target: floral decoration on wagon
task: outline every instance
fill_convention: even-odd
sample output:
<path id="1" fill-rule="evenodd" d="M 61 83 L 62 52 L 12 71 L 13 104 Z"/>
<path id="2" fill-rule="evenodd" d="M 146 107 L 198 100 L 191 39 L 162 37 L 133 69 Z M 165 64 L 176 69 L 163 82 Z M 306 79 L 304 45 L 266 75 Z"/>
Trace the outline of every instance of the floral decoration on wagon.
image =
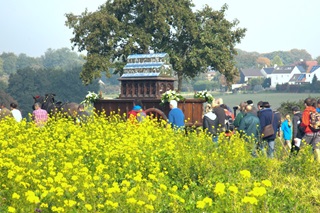
<path id="1" fill-rule="evenodd" d="M 203 90 L 205 91 L 198 91 L 194 94 L 194 98 L 198 98 L 203 99 L 207 102 L 211 104 L 213 100 L 213 96 L 210 94 L 209 94 L 207 90 Z"/>
<path id="2" fill-rule="evenodd" d="M 98 98 L 99 100 L 99 95 L 94 92 L 92 92 L 88 91 L 88 93 L 85 97 L 85 99 L 80 103 L 82 104 L 86 104 L 88 105 L 94 103 Z"/>
<path id="3" fill-rule="evenodd" d="M 164 105 L 166 103 L 172 101 L 170 100 L 182 101 L 186 99 L 181 95 L 175 91 L 173 90 L 169 90 L 167 91 L 166 92 L 162 94 L 161 99 L 161 103 L 159 104 Z"/>

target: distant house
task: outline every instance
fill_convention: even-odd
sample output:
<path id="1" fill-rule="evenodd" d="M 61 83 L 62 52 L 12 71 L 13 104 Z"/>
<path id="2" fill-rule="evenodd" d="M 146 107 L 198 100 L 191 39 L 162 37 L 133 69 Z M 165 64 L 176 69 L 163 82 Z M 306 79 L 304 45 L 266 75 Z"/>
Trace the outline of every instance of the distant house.
<path id="1" fill-rule="evenodd" d="M 306 73 L 309 73 L 313 67 L 318 65 L 317 61 L 307 61 L 305 62 L 307 67 Z"/>
<path id="2" fill-rule="evenodd" d="M 261 73 L 261 69 L 254 68 L 252 69 L 240 69 L 240 79 L 239 83 L 247 83 L 250 79 L 255 78 L 264 78 L 265 76 Z"/>
<path id="3" fill-rule="evenodd" d="M 312 83 L 312 79 L 314 78 L 315 75 L 317 78 L 319 82 L 320 78 L 320 67 L 318 64 L 317 66 L 313 66 L 307 74 L 306 72 L 306 82 L 311 83 Z"/>
<path id="4" fill-rule="evenodd" d="M 291 78 L 288 83 L 291 84 L 301 84 L 306 83 L 306 73 L 302 73 L 298 74 L 294 74 Z"/>
<path id="5" fill-rule="evenodd" d="M 300 74 L 306 71 L 301 67 L 299 66 L 279 66 L 281 67 L 276 67 L 273 71 L 270 77 L 271 77 L 271 86 L 269 87 L 275 88 L 277 84 L 283 84 L 288 83 L 294 74 Z"/>
<path id="6" fill-rule="evenodd" d="M 275 68 L 273 67 L 265 67 L 267 68 L 263 68 L 262 67 L 261 72 L 265 78 L 270 78 L 272 73 Z"/>

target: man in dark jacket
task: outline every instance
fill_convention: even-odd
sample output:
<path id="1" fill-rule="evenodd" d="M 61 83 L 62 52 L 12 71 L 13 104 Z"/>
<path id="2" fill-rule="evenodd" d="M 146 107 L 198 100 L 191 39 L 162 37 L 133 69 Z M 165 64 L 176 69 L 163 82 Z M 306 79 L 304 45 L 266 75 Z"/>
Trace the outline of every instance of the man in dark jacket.
<path id="1" fill-rule="evenodd" d="M 299 152 L 301 143 L 301 139 L 303 138 L 304 134 L 304 132 L 300 130 L 299 126 L 301 122 L 302 117 L 302 113 L 300 112 L 300 108 L 297 106 L 295 106 L 292 108 L 293 116 L 292 122 L 293 126 L 292 145 L 291 153 L 296 153 L 297 154 Z"/>
<path id="2" fill-rule="evenodd" d="M 275 140 L 279 126 L 279 117 L 275 115 L 270 107 L 270 106 L 269 102 L 263 102 L 261 109 L 259 112 L 260 128 L 260 133 L 262 133 L 264 128 L 268 125 L 271 124 L 272 124 L 274 132 L 272 135 L 268 136 L 261 135 L 263 141 L 260 145 L 260 147 L 263 151 L 264 147 L 264 144 L 267 143 L 268 145 L 267 155 L 269 158 L 273 158 L 274 157 L 275 145 Z"/>

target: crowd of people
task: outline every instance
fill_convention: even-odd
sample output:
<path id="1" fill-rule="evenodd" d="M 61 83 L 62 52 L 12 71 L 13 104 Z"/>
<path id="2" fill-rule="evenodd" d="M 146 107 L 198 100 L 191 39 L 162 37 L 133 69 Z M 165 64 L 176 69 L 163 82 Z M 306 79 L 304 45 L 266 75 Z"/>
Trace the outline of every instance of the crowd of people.
<path id="1" fill-rule="evenodd" d="M 269 158 L 273 158 L 275 154 L 275 138 L 280 137 L 284 150 L 291 155 L 296 155 L 305 144 L 312 146 L 315 160 L 320 162 L 320 106 L 320 101 L 312 98 L 308 98 L 304 100 L 305 109 L 301 112 L 299 106 L 292 107 L 292 120 L 291 118 L 291 114 L 287 114 L 281 119 L 280 113 L 272 110 L 269 102 L 263 101 L 259 101 L 255 107 L 253 101 L 249 100 L 245 102 L 241 102 L 238 106 L 233 108 L 236 112 L 234 113 L 235 117 L 233 121 L 234 128 L 230 129 L 228 126 L 228 117 L 231 111 L 222 101 L 221 99 L 214 100 L 212 104 L 207 104 L 205 107 L 203 119 L 203 129 L 212 135 L 213 142 L 217 142 L 219 134 L 232 131 L 233 133 L 237 131 L 241 134 L 240 135 L 253 145 L 252 154 L 253 156 L 257 156 L 259 152 L 265 152 Z M 313 127 L 312 122 L 316 123 L 317 127 Z M 312 121 L 314 119 L 319 119 L 319 121 Z M 319 113 L 315 115 L 312 113 Z M 313 115 L 313 118 L 309 116 Z"/>
<path id="2" fill-rule="evenodd" d="M 15 103 L 11 103 L 10 106 L 10 110 L 6 107 L 5 103 L 0 103 L 0 120 L 5 118 L 8 117 L 13 117 L 17 122 L 21 122 L 23 118 L 22 115 L 21 111 L 18 109 L 18 105 Z M 49 115 L 47 111 L 41 108 L 41 104 L 37 102 L 33 105 L 34 109 L 32 112 L 32 119 L 37 126 L 39 127 L 43 127 L 47 122 L 49 118 Z M 81 125 L 86 122 L 89 115 L 89 114 L 85 109 L 84 105 L 80 104 L 78 107 L 77 114 L 75 118 L 75 123 L 76 123 Z"/>

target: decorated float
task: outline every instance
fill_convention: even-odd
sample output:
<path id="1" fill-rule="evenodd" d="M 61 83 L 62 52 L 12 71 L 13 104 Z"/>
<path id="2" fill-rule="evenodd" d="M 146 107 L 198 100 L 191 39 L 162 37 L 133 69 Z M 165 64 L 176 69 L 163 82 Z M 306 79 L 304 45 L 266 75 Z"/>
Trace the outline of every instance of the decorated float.
<path id="1" fill-rule="evenodd" d="M 167 117 L 170 110 L 168 101 L 174 96 L 178 101 L 178 107 L 184 112 L 186 120 L 186 126 L 202 126 L 203 104 L 206 100 L 202 98 L 187 99 L 181 98 L 179 100 L 179 95 L 175 92 L 174 83 L 175 80 L 174 73 L 172 66 L 169 62 L 169 55 L 166 53 L 156 53 L 152 54 L 138 54 L 128 55 L 127 62 L 123 70 L 123 75 L 118 79 L 121 83 L 121 91 L 118 99 L 97 99 L 94 103 L 94 107 L 98 113 L 104 112 L 107 117 L 115 113 L 122 115 L 125 113 L 127 115 L 132 108 L 136 99 L 140 100 L 147 115 L 153 116 L 154 118 L 167 120 Z"/>

